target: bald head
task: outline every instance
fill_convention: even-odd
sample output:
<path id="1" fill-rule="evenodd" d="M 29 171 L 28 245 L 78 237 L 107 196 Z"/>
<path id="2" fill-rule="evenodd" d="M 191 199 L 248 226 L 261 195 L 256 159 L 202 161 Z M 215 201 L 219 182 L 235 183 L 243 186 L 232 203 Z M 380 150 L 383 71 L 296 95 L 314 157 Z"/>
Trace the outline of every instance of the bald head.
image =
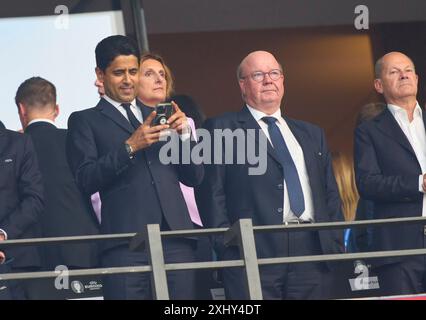
<path id="1" fill-rule="evenodd" d="M 386 103 L 396 105 L 411 110 L 416 106 L 416 100 L 418 81 L 418 77 L 415 71 L 414 63 L 409 57 L 402 53 L 398 52 L 390 52 L 378 60 L 375 67 L 376 77 L 374 83 L 376 91 L 384 96 Z"/>
<path id="2" fill-rule="evenodd" d="M 237 70 L 237 75 L 243 100 L 250 106 L 267 114 L 271 114 L 277 111 L 280 107 L 284 92 L 284 78 L 282 74 L 282 67 L 271 53 L 264 51 L 255 51 L 246 56 L 241 62 Z"/>
<path id="3" fill-rule="evenodd" d="M 414 68 L 414 64 L 412 60 L 406 55 L 400 52 L 394 51 L 395 52 L 390 52 L 386 54 L 377 60 L 375 66 L 375 78 L 380 80 L 384 64 L 385 63 L 394 59 L 406 59 L 410 61 Z"/>
<path id="4" fill-rule="evenodd" d="M 251 63 L 255 63 L 256 61 L 263 60 L 268 60 L 275 61 L 279 66 L 279 68 L 282 72 L 282 66 L 280 65 L 272 54 L 266 51 L 254 51 L 249 54 L 242 60 L 237 69 L 237 80 L 241 79 L 244 75 L 244 68 L 249 67 Z"/>

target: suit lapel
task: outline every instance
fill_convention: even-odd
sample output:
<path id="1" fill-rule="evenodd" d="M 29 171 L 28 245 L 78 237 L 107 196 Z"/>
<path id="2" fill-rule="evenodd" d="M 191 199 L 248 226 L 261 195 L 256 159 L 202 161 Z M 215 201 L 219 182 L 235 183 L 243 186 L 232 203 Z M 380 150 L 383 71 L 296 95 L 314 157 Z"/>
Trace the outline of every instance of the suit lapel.
<path id="1" fill-rule="evenodd" d="M 7 135 L 6 134 L 6 129 L 0 129 L 0 157 L 4 156 L 3 155 L 2 153 L 5 148 L 5 143 Z"/>
<path id="2" fill-rule="evenodd" d="M 409 141 L 390 111 L 386 108 L 383 113 L 377 117 L 372 121 L 375 121 L 379 130 L 392 139 L 396 141 L 403 147 L 413 154 L 415 157 L 415 153 Z M 423 118 L 425 121 L 425 117 L 423 114 Z"/>
<path id="3" fill-rule="evenodd" d="M 97 105 L 96 108 L 104 115 L 109 118 L 122 128 L 130 133 L 133 133 L 134 131 L 133 127 L 132 127 L 127 119 L 112 105 L 104 99 L 101 99 Z"/>
<path id="4" fill-rule="evenodd" d="M 426 114 L 425 109 L 422 108 L 421 111 L 422 109 L 422 116 L 425 129 L 426 129 Z M 426 135 L 426 132 L 425 133 Z"/>
<path id="5" fill-rule="evenodd" d="M 247 129 L 255 129 L 259 130 L 259 134 L 265 138 L 267 142 L 267 151 L 270 156 L 276 161 L 280 164 L 281 163 L 279 158 L 271 144 L 264 133 L 262 129 L 252 115 L 246 106 L 239 112 L 238 117 L 238 121 L 241 123 L 241 127 L 246 130 L 247 135 L 253 136 L 252 130 Z M 254 138 L 256 145 L 256 149 L 259 150 L 259 135 L 255 134 Z"/>

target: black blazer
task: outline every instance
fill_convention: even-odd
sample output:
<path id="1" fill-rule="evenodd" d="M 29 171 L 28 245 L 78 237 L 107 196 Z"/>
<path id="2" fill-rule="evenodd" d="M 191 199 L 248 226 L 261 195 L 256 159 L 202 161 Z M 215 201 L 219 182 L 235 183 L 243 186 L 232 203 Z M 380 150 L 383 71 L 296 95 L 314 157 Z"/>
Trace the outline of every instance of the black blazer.
<path id="1" fill-rule="evenodd" d="M 43 187 L 41 175 L 37 162 L 36 154 L 30 137 L 5 129 L 0 129 L 0 228 L 6 231 L 9 240 L 40 237 L 39 220 L 43 210 Z M 22 246 L 3 250 L 8 258 L 13 258 L 12 267 L 40 267 L 40 259 L 37 247 L 29 246 Z"/>
<path id="2" fill-rule="evenodd" d="M 138 151 L 134 158 L 130 159 L 126 151 L 124 143 L 134 131 L 127 119 L 113 106 L 102 98 L 96 107 L 82 111 L 76 112 L 71 115 L 68 122 L 67 153 L 69 162 L 75 176 L 78 185 L 85 194 L 91 194 L 99 190 L 102 202 L 102 214 L 101 233 L 118 233 L 141 232 L 146 224 L 154 224 L 167 225 L 171 230 L 193 228 L 186 204 L 179 186 L 179 180 L 188 186 L 193 187 L 201 183 L 204 172 L 203 166 L 194 164 L 164 165 L 159 161 L 159 151 L 165 142 L 158 142 L 143 150 Z M 112 247 L 113 243 L 106 243 L 105 248 Z M 196 143 L 192 140 L 191 147 Z"/>
<path id="3" fill-rule="evenodd" d="M 197 190 L 196 196 L 202 219 L 207 227 L 228 227 L 240 218 L 251 218 L 254 225 L 275 225 L 283 223 L 283 170 L 272 146 L 267 142 L 267 169 L 264 175 L 249 175 L 247 170 L 250 166 L 247 161 L 243 164 L 205 165 L 205 178 L 202 184 Z M 341 203 L 331 164 L 331 159 L 327 148 L 323 131 L 314 125 L 303 122 L 284 118 L 303 150 L 312 193 L 316 222 L 339 221 L 343 219 L 341 211 Z M 206 120 L 204 127 L 211 132 L 215 129 L 228 128 L 232 130 L 242 129 L 248 134 L 246 129 L 257 129 L 255 137 L 256 148 L 259 148 L 258 142 L 260 133 L 266 139 L 260 127 L 246 107 L 239 112 L 226 114 L 220 117 Z M 259 257 L 277 257 L 287 255 L 283 231 L 279 233 L 258 233 L 256 238 Z M 321 245 L 324 253 L 337 253 L 343 251 L 343 234 L 341 230 L 335 231 L 320 231 L 320 237 Z M 216 249 L 220 252 L 225 249 L 220 243 L 216 243 Z M 234 146 L 234 156 L 236 151 Z"/>
<path id="4" fill-rule="evenodd" d="M 420 165 L 408 140 L 390 111 L 386 108 L 382 113 L 373 119 L 358 126 L 355 131 L 355 169 L 357 186 L 362 197 L 374 202 L 374 219 L 421 216 L 422 210 L 423 193 L 419 192 L 419 177 L 422 173 Z M 423 247 L 423 226 L 402 224 L 397 226 L 373 228 L 372 241 L 372 250 L 396 250 Z M 388 259 L 373 260 L 377 265 L 396 262 L 402 258 L 386 258 Z M 423 119 L 426 124 L 425 112 L 423 110 Z"/>
<path id="5" fill-rule="evenodd" d="M 92 208 L 89 197 L 83 197 L 75 182 L 67 161 L 65 148 L 67 131 L 63 129 L 59 129 L 47 122 L 36 122 L 26 128 L 25 133 L 31 136 L 38 159 L 39 166 L 42 173 L 45 193 L 45 209 L 41 219 L 42 233 L 43 237 L 75 236 L 82 235 L 94 235 L 99 233 L 99 226 Z M 91 241 L 86 243 L 74 244 L 70 243 L 61 245 L 47 246 L 41 246 L 44 268 L 53 269 L 58 265 L 85 268 L 97 265 L 97 245 Z"/>

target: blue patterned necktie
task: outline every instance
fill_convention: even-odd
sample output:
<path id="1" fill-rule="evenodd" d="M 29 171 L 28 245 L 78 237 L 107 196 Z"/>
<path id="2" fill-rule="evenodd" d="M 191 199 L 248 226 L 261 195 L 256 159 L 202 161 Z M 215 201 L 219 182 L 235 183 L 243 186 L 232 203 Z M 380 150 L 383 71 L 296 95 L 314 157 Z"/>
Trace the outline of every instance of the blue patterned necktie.
<path id="1" fill-rule="evenodd" d="M 262 119 L 268 126 L 268 130 L 272 144 L 276 153 L 279 158 L 283 168 L 284 174 L 284 179 L 286 182 L 288 195 L 289 197 L 291 211 L 299 218 L 305 209 L 304 197 L 300 181 L 296 167 L 287 146 L 280 130 L 276 123 L 277 119 L 273 117 L 263 117 Z"/>

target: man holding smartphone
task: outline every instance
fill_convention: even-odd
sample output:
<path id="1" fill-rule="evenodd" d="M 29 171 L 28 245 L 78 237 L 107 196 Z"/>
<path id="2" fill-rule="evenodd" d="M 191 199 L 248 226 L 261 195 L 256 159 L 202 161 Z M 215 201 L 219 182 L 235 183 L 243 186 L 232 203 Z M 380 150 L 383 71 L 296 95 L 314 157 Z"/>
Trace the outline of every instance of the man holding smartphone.
<path id="1" fill-rule="evenodd" d="M 136 45 L 130 38 L 123 36 L 111 36 L 102 40 L 96 47 L 96 74 L 99 81 L 103 84 L 105 92 L 96 107 L 73 113 L 70 117 L 68 123 L 67 156 L 78 185 L 88 196 L 99 190 L 102 202 L 101 234 L 142 232 L 147 224 L 159 224 L 162 231 L 167 230 L 192 229 L 193 227 L 183 196 L 179 188 L 179 180 L 189 186 L 200 185 L 204 173 L 203 166 L 192 164 L 164 165 L 159 158 L 159 151 L 164 142 L 159 141 L 161 132 L 168 128 L 176 129 L 181 134 L 186 122 L 186 116 L 174 104 L 175 114 L 168 119 L 168 124 L 150 126 L 157 112 L 145 113 L 143 104 L 136 99 L 139 89 L 140 56 Z M 103 282 L 104 299 L 152 299 L 150 275 L 146 273 L 127 273 L 128 274 L 105 275 Z M 106 241 L 101 247 L 101 263 L 103 267 L 140 266 L 148 263 L 147 251 L 137 252 L 130 252 L 126 241 Z M 188 239 L 173 238 L 163 240 L 166 263 L 190 262 L 195 259 L 192 240 Z M 194 299 L 193 278 L 191 270 L 167 273 L 171 299 Z M 155 91 L 163 89 L 157 86 Z"/>

